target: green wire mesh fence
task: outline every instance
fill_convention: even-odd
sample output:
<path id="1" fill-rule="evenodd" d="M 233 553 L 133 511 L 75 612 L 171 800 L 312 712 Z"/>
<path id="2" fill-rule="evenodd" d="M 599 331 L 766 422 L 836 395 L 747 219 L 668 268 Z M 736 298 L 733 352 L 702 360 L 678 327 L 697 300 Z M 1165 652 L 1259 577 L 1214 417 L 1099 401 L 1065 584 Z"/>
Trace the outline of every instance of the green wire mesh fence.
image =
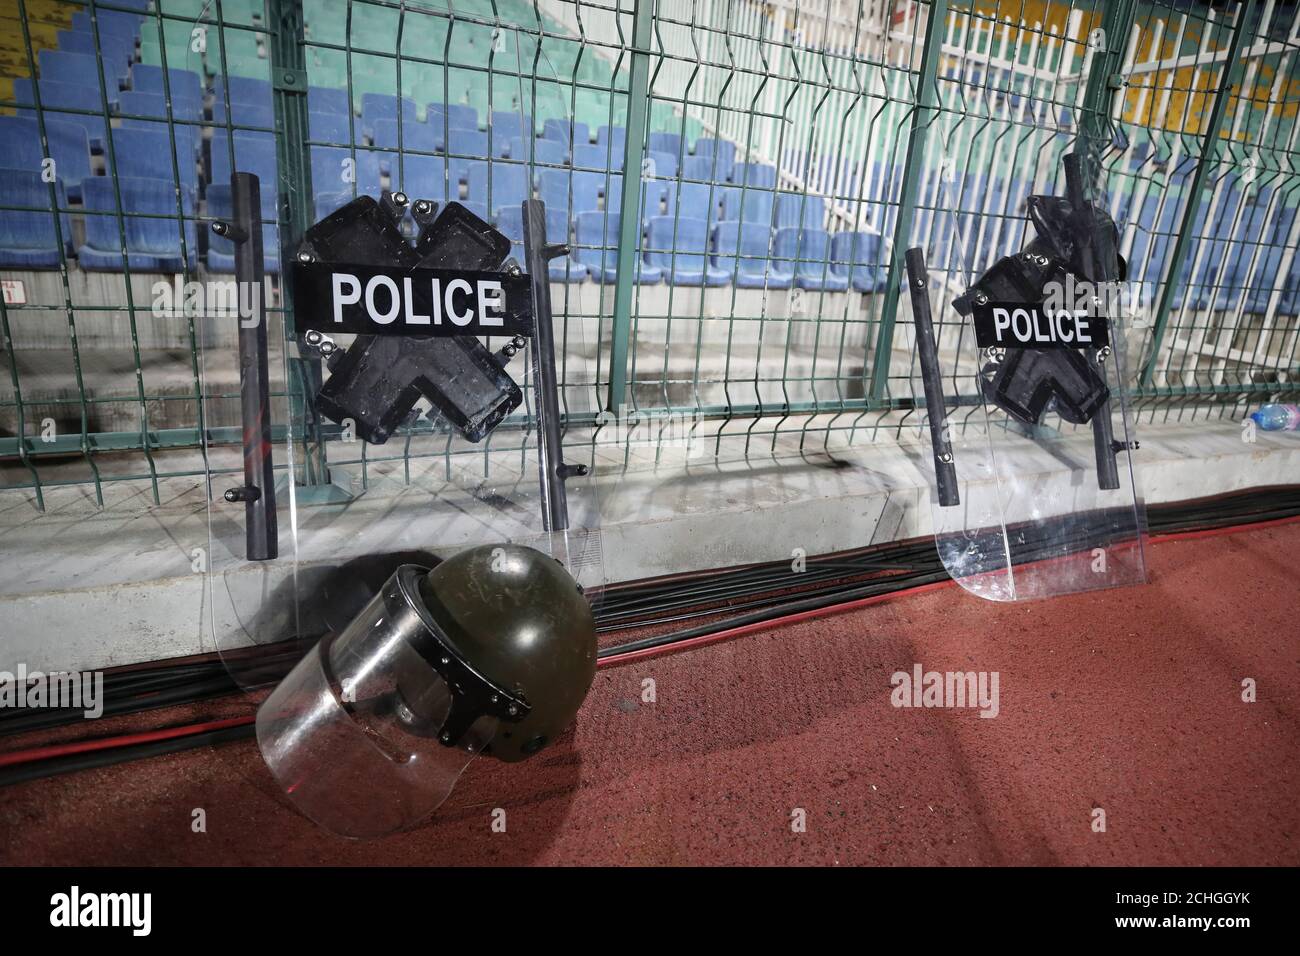
<path id="1" fill-rule="evenodd" d="M 162 478 L 233 471 L 239 439 L 230 247 L 206 227 L 229 213 L 231 169 L 256 171 L 262 182 L 276 433 L 298 437 L 309 480 L 325 482 L 332 467 L 408 471 L 414 458 L 451 460 L 451 445 L 418 418 L 385 446 L 370 448 L 314 416 L 311 398 L 326 370 L 296 347 L 283 265 L 306 226 L 356 195 L 401 191 L 414 198 L 462 202 L 519 242 L 518 202 L 535 195 L 548 205 L 548 232 L 573 250 L 552 268 L 561 400 L 571 443 L 661 446 L 668 436 L 697 438 L 709 453 L 738 438 L 746 455 L 766 453 L 785 436 L 821 448 L 917 431 L 915 361 L 900 281 L 902 249 L 917 243 L 954 283 L 1022 247 L 1027 195 L 1061 192 L 1061 156 L 1081 148 L 1096 156 L 1134 291 L 1126 338 L 1138 412 L 1156 422 L 1230 416 L 1296 388 L 1300 266 L 1296 261 L 1300 180 L 1295 176 L 1300 28 L 1295 3 L 1139 3 L 679 0 L 419 0 L 345 3 L 334 0 L 5 0 L 0 61 L 3 373 L 0 377 L 0 477 L 38 502 L 48 486 L 86 485 L 100 502 L 115 481 L 146 481 L 157 501 Z M 493 452 L 527 452 L 534 427 L 532 398 L 477 451 L 486 470 Z M 956 361 L 956 317 L 940 317 L 940 340 L 955 392 L 975 400 L 973 379 Z"/>

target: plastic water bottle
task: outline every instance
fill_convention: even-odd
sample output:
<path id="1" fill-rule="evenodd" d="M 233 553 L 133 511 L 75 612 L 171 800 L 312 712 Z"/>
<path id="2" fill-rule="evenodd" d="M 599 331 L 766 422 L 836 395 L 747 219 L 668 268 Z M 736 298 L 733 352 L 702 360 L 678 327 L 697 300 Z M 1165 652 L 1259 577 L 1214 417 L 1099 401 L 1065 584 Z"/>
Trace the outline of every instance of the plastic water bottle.
<path id="1" fill-rule="evenodd" d="M 1288 431 L 1300 429 L 1300 406 L 1292 404 L 1266 404 L 1250 416 L 1261 430 L 1270 431 Z"/>

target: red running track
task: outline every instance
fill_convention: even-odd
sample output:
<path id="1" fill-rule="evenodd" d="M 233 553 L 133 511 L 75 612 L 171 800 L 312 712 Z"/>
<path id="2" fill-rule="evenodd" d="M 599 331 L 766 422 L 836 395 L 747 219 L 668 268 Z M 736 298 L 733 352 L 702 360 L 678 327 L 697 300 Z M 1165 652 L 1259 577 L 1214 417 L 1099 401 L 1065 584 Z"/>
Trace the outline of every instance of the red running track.
<path id="1" fill-rule="evenodd" d="M 694 650 L 600 671 L 575 730 L 534 761 L 514 766 L 478 762 L 429 826 L 371 843 L 351 843 L 318 830 L 280 801 L 251 741 L 37 781 L 0 791 L 0 863 L 169 864 L 1072 864 L 1234 865 L 1300 864 L 1300 718 L 1296 690 L 1300 677 L 1300 523 L 1157 544 L 1150 550 L 1151 584 L 1021 605 L 992 605 L 951 587 Z M 897 709 L 890 705 L 890 674 L 919 662 L 926 670 L 999 672 L 1000 714 L 985 720 L 975 710 Z M 102 722 L 101 733 L 243 714 L 248 704 L 233 700 Z M 48 736 L 6 741 L 6 750 L 52 742 Z M 192 810 L 206 810 L 207 833 L 191 832 Z M 1241 682 L 1254 678 L 1259 700 L 1243 703 Z M 791 832 L 793 809 L 806 810 L 806 833 Z M 506 810 L 506 833 L 492 832 L 492 810 Z M 655 680 L 656 703 L 641 701 L 644 678 Z M 1093 832 L 1094 807 L 1106 811 L 1106 832 Z"/>

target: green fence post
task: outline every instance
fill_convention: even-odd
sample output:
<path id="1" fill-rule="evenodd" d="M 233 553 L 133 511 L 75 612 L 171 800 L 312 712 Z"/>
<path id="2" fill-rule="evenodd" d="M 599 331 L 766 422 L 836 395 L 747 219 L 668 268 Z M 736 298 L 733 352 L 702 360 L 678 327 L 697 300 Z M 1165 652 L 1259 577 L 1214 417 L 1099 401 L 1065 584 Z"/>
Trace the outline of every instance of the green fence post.
<path id="1" fill-rule="evenodd" d="M 649 95 L 649 46 L 653 25 L 655 0 L 635 0 L 628 99 L 627 128 L 620 216 L 617 278 L 611 339 L 610 378 L 607 408 L 616 415 L 625 399 L 631 330 L 631 308 L 633 291 L 639 272 L 637 260 L 640 246 L 641 170 L 644 157 Z"/>
<path id="2" fill-rule="evenodd" d="M 1133 0 L 1111 0 L 1105 5 L 1101 27 L 1100 45 L 1095 44 L 1090 34 L 1089 45 L 1095 51 L 1089 67 L 1085 91 L 1079 119 L 1080 138 L 1085 156 L 1088 182 L 1095 187 L 1103 146 L 1111 141 L 1110 115 L 1114 96 L 1121 93 L 1126 84 L 1121 72 L 1127 43 L 1135 20 L 1136 4 Z"/>
<path id="3" fill-rule="evenodd" d="M 910 239 L 914 210 L 923 174 L 924 155 L 928 128 L 936 108 L 936 81 L 938 62 L 942 54 L 943 23 L 947 12 L 947 0 L 932 0 L 927 21 L 912 124 L 909 133 L 904 175 L 890 259 L 889 277 L 881 310 L 881 324 L 877 338 L 868 396 L 871 401 L 880 401 L 885 390 L 891 362 L 892 342 L 904 268 L 903 254 Z"/>
<path id="4" fill-rule="evenodd" d="M 271 31 L 271 74 L 276 130 L 278 218 L 282 270 L 281 303 L 286 343 L 294 341 L 293 312 L 292 263 L 302 237 L 312 220 L 312 191 L 309 140 L 307 91 L 308 81 L 304 51 L 305 39 L 302 0 L 267 0 Z M 329 483 L 324 442 L 311 403 L 322 378 L 320 360 L 286 357 L 291 422 L 300 423 L 305 473 L 309 484 L 320 485 Z"/>
<path id="5" fill-rule="evenodd" d="M 1257 0 L 1247 0 L 1238 7 L 1238 15 L 1209 121 L 1205 131 L 1201 153 L 1194 176 L 1185 212 L 1175 243 L 1156 314 L 1150 356 L 1142 372 L 1141 389 L 1151 388 L 1170 313 L 1177 280 L 1191 244 L 1191 238 L 1210 167 L 1215 163 L 1220 132 L 1233 85 L 1240 77 L 1244 61 L 1239 56 Z"/>

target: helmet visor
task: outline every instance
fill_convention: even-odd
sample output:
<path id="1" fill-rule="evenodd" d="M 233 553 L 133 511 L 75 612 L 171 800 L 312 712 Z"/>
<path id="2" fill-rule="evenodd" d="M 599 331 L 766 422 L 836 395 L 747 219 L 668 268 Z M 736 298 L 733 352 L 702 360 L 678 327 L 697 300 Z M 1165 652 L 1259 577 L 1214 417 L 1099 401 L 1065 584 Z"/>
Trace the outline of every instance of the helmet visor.
<path id="1" fill-rule="evenodd" d="M 327 829 L 348 837 L 376 837 L 410 826 L 428 817 L 447 798 L 464 768 L 489 743 L 498 726 L 497 717 L 481 715 L 449 744 L 440 740 L 453 706 L 453 692 L 443 677 L 416 651 L 411 638 L 423 624 L 403 595 L 396 574 L 342 633 L 321 640 L 298 664 L 259 708 L 256 725 L 258 743 L 263 757 L 282 790 L 299 811 Z"/>

